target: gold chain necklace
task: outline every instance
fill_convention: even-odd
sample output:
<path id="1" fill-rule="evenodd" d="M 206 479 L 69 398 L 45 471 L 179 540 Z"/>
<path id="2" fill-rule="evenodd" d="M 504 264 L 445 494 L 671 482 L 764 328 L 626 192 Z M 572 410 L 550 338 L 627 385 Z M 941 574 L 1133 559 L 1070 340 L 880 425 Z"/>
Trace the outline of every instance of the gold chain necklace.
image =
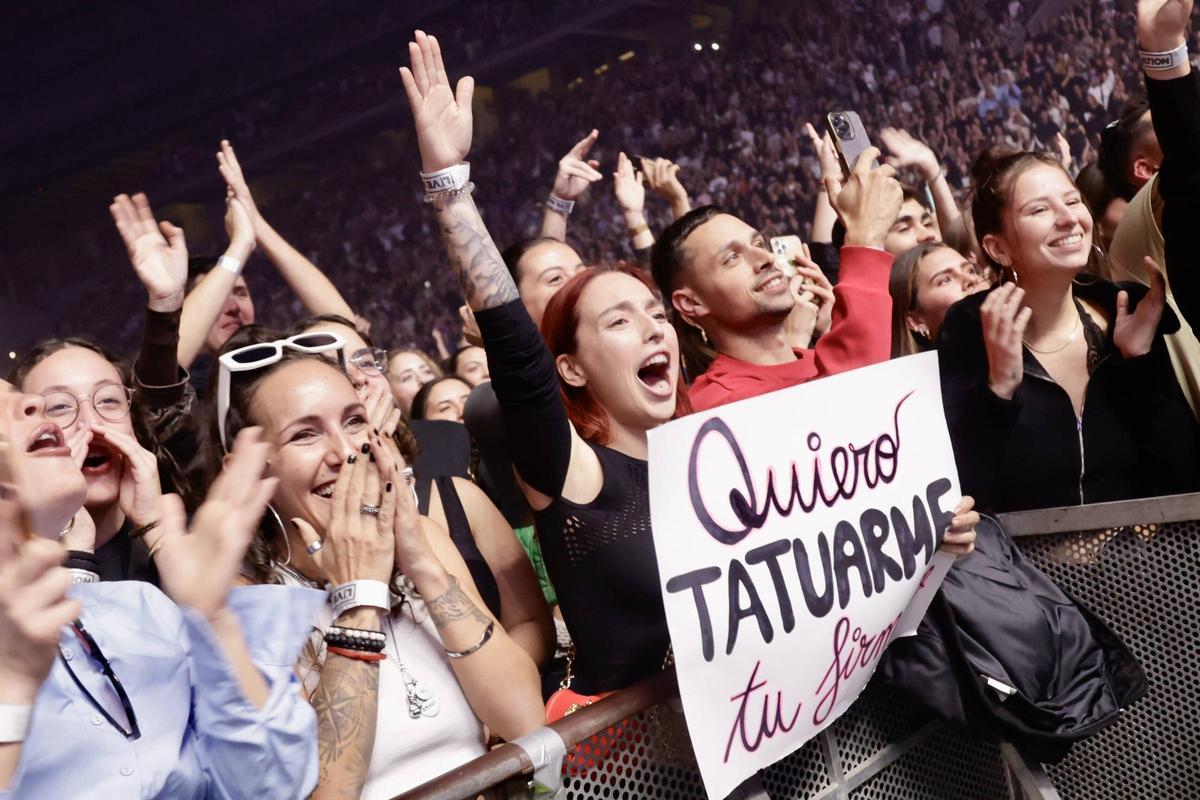
<path id="1" fill-rule="evenodd" d="M 1057 346 L 1045 349 L 1041 349 L 1034 346 L 1026 339 L 1022 339 L 1024 345 L 1036 354 L 1053 354 L 1063 350 L 1077 339 L 1081 326 L 1081 318 L 1077 316 L 1072 331 L 1066 340 Z"/>

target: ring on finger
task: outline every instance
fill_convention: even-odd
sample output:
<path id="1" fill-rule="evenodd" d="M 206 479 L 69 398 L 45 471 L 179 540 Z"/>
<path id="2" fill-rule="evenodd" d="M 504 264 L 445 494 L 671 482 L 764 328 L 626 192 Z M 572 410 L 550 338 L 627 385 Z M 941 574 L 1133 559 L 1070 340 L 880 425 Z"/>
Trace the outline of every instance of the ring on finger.
<path id="1" fill-rule="evenodd" d="M 313 555 L 320 551 L 323 547 L 323 543 L 318 540 L 307 545 L 306 549 L 309 555 Z"/>
<path id="2" fill-rule="evenodd" d="M 360 514 L 377 515 L 380 513 L 381 507 L 377 505 L 363 504 L 360 507 Z"/>

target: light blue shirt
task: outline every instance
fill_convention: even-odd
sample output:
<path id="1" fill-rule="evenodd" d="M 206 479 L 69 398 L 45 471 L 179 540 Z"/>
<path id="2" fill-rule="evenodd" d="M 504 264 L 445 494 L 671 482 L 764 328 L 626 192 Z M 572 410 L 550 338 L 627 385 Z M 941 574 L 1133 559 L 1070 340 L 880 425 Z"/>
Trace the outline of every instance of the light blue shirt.
<path id="1" fill-rule="evenodd" d="M 83 604 L 81 618 L 126 690 L 142 733 L 138 740 L 130 742 L 96 711 L 58 659 L 38 694 L 16 776 L 0 799 L 47 800 L 54 798 L 140 798 L 260 800 L 307 797 L 317 781 L 317 744 L 315 714 L 303 697 L 292 668 L 311 630 L 314 612 L 326 600 L 325 592 L 284 586 L 236 587 L 228 602 L 239 620 L 251 655 L 269 685 L 269 698 L 260 710 L 243 696 L 239 682 L 204 617 L 189 609 L 181 609 L 149 583 L 124 581 L 75 586 L 69 593 Z M 61 652 L 83 684 L 119 724 L 127 724 L 118 696 L 72 630 L 65 627 L 60 639 Z"/>

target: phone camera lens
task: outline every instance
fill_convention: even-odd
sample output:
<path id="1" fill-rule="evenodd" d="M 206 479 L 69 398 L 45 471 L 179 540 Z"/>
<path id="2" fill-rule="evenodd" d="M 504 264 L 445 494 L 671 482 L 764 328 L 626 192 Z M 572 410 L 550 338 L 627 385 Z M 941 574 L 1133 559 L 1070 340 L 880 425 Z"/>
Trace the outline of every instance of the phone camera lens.
<path id="1" fill-rule="evenodd" d="M 848 119 L 844 113 L 833 114 L 831 120 L 834 130 L 839 139 L 845 140 L 853 138 L 853 131 Z"/>

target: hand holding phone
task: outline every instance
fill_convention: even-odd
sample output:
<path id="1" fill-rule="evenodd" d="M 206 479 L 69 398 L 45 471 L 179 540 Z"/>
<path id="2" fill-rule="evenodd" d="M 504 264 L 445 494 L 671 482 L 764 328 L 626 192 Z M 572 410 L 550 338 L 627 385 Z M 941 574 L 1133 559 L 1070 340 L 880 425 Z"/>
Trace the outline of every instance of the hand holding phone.
<path id="1" fill-rule="evenodd" d="M 862 154 L 872 146 L 860 116 L 852 110 L 830 112 L 826 117 L 826 125 L 837 151 L 843 170 L 843 174 L 848 176 L 853 170 Z M 871 168 L 878 166 L 878 162 L 872 159 Z"/>

